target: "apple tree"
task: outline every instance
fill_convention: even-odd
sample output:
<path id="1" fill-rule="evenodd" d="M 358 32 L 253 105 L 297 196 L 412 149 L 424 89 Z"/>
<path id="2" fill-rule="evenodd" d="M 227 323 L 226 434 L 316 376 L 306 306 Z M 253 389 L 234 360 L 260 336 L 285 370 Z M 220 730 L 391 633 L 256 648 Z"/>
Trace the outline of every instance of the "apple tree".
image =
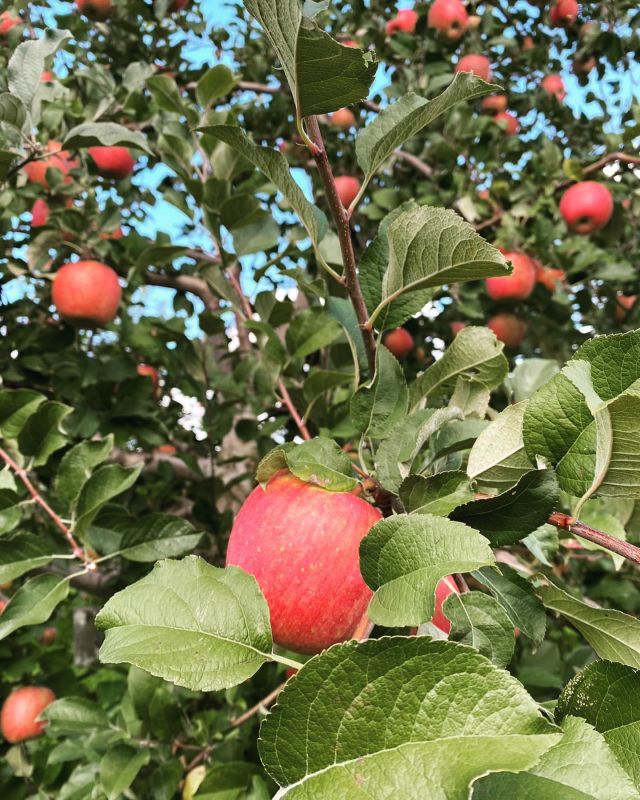
<path id="1" fill-rule="evenodd" d="M 640 328 L 637 266 L 640 112 L 636 82 L 640 19 L 635 3 L 527 2 L 383 2 L 100 0 L 44 3 L 16 0 L 0 13 L 0 209 L 2 284 L 0 419 L 0 613 L 2 798 L 263 800 L 267 798 L 533 798 L 618 800 L 640 798 Z"/>

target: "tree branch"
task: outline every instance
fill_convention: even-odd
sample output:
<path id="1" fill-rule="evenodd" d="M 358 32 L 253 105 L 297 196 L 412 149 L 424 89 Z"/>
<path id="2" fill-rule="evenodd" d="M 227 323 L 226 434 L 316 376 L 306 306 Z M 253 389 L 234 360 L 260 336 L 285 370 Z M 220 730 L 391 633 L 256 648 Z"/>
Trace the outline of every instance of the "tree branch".
<path id="1" fill-rule="evenodd" d="M 7 452 L 0 447 L 0 457 L 22 482 L 26 488 L 36 504 L 40 506 L 63 534 L 71 547 L 74 556 L 81 559 L 86 562 L 88 560 L 85 552 L 79 545 L 72 533 L 59 516 L 49 505 L 40 494 L 30 480 L 26 471 L 10 457 Z"/>
<path id="2" fill-rule="evenodd" d="M 171 288 L 175 289 L 179 291 L 189 292 L 201 298 L 203 301 L 207 310 L 213 312 L 218 311 L 220 306 L 220 300 L 210 289 L 205 280 L 194 276 L 180 275 L 166 275 L 147 271 L 145 275 L 146 282 L 153 285 Z"/>
<path id="3" fill-rule="evenodd" d="M 568 531 L 581 538 L 596 544 L 633 562 L 640 564 L 640 548 L 595 529 L 561 512 L 553 512 L 550 516 L 548 522 L 556 527 Z"/>
<path id="4" fill-rule="evenodd" d="M 306 118 L 308 132 L 317 150 L 313 155 L 324 185 L 326 197 L 331 209 L 332 215 L 336 226 L 343 259 L 345 286 L 350 296 L 363 337 L 366 350 L 369 368 L 371 375 L 375 373 L 375 362 L 376 342 L 372 331 L 367 325 L 369 318 L 368 313 L 358 278 L 355 255 L 351 235 L 349 216 L 338 195 L 333 174 L 324 145 L 317 118 L 312 116 Z"/>
<path id="5" fill-rule="evenodd" d="M 582 173 L 586 176 L 599 171 L 604 167 L 611 163 L 620 162 L 636 167 L 640 166 L 640 157 L 617 151 L 606 155 L 582 169 Z M 555 188 L 558 190 L 567 187 L 576 181 L 568 179 L 557 184 Z"/>

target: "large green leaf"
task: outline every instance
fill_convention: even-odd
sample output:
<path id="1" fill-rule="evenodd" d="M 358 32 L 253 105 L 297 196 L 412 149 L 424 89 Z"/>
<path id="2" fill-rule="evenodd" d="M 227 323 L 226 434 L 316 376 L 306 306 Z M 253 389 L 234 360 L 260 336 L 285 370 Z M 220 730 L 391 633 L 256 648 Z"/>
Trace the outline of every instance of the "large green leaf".
<path id="1" fill-rule="evenodd" d="M 214 100 L 229 94 L 236 84 L 236 79 L 232 71 L 225 64 L 217 64 L 206 71 L 199 79 L 196 88 L 196 96 L 200 105 L 207 106 Z"/>
<path id="2" fill-rule="evenodd" d="M 0 432 L 3 437 L 10 439 L 17 438 L 25 423 L 28 419 L 46 399 L 44 395 L 28 389 L 21 389 L 17 390 L 6 390 L 0 391 Z"/>
<path id="3" fill-rule="evenodd" d="M 22 454 L 33 458 L 33 466 L 40 466 L 46 463 L 49 457 L 67 443 L 67 438 L 62 429 L 63 420 L 74 410 L 69 406 L 55 401 L 46 401 L 26 420 L 18 437 L 18 444 Z"/>
<path id="4" fill-rule="evenodd" d="M 398 100 L 382 110 L 367 127 L 359 132 L 356 141 L 356 153 L 359 165 L 365 174 L 367 180 L 380 168 L 393 151 L 459 102 L 471 100 L 500 89 L 469 73 L 458 73 L 444 92 L 433 100 L 427 100 L 410 91 Z"/>
<path id="5" fill-rule="evenodd" d="M 52 560 L 52 543 L 45 537 L 31 533 L 18 533 L 11 536 L 0 538 L 0 583 L 5 583 L 11 581 L 29 571 L 44 565 Z"/>
<path id="6" fill-rule="evenodd" d="M 321 487 L 329 491 L 350 491 L 358 484 L 353 475 L 352 463 L 348 455 L 333 440 L 322 437 L 317 437 L 286 451 L 286 463 L 290 471 L 301 480 Z"/>
<path id="7" fill-rule="evenodd" d="M 365 581 L 375 592 L 369 606 L 368 614 L 375 623 L 388 626 L 418 625 L 431 619 L 435 609 L 435 589 L 440 579 L 456 572 L 468 572 L 496 563 L 489 544 L 478 532 L 460 523 L 429 514 L 403 515 L 394 516 L 378 522 L 360 544 L 361 571 Z"/>
<path id="8" fill-rule="evenodd" d="M 556 719 L 561 720 L 570 715 L 583 718 L 602 734 L 620 763 L 640 790 L 640 671 L 624 665 L 606 661 L 598 661 L 589 665 L 567 685 L 560 696 L 556 710 Z"/>
<path id="9" fill-rule="evenodd" d="M 514 678 L 469 648 L 424 637 L 397 637 L 338 645 L 310 660 L 285 688 L 261 729 L 260 754 L 266 768 L 283 789 L 275 797 L 298 800 L 410 798 L 425 800 L 467 797 L 470 782 L 481 774 L 497 770 L 529 768 L 559 738 L 554 728 L 541 717 L 536 705 Z"/>
<path id="10" fill-rule="evenodd" d="M 326 347 L 335 341 L 342 333 L 342 326 L 324 310 L 317 308 L 305 310 L 296 316 L 287 330 L 286 337 L 287 346 L 293 357 L 303 358 L 318 350 Z"/>
<path id="11" fill-rule="evenodd" d="M 445 516 L 462 504 L 472 500 L 474 495 L 469 479 L 464 472 L 449 471 L 436 474 L 432 476 L 411 475 L 402 482 L 399 489 L 399 495 L 405 509 L 409 513 L 428 513 L 441 516 Z"/>
<path id="12" fill-rule="evenodd" d="M 53 55 L 66 41 L 72 38 L 71 33 L 67 30 L 60 30 L 47 28 L 40 38 L 23 42 L 17 46 L 9 61 L 8 68 L 8 83 L 9 91 L 21 100 L 27 110 L 31 110 L 34 97 L 41 83 L 41 76 L 45 68 L 46 59 Z"/>
<path id="13" fill-rule="evenodd" d="M 172 682 L 195 690 L 212 691 L 232 686 L 250 677 L 270 658 L 272 646 L 268 607 L 254 578 L 235 567 L 215 568 L 196 556 L 189 556 L 181 561 L 161 560 L 149 575 L 114 595 L 97 615 L 96 624 L 107 632 L 100 653 L 103 663 L 129 663 Z"/>
<path id="14" fill-rule="evenodd" d="M 55 479 L 55 496 L 58 504 L 66 511 L 70 510 L 79 496 L 83 487 L 91 475 L 93 469 L 105 460 L 113 448 L 114 440 L 113 434 L 101 440 L 95 441 L 81 442 L 69 450 L 62 459 Z"/>
<path id="15" fill-rule="evenodd" d="M 67 597 L 69 590 L 69 581 L 53 575 L 42 574 L 27 580 L 13 596 L 0 617 L 0 640 L 5 638 L 19 628 L 28 625 L 34 625 L 46 622 L 57 605 Z"/>
<path id="16" fill-rule="evenodd" d="M 596 608 L 577 599 L 551 584 L 540 588 L 538 592 L 544 604 L 547 608 L 560 614 L 578 629 L 601 658 L 635 667 L 640 667 L 640 620 L 617 610 Z"/>
<path id="17" fill-rule="evenodd" d="M 511 660 L 515 646 L 514 627 L 502 606 L 493 598 L 480 592 L 474 591 L 461 594 L 453 592 L 447 597 L 443 605 L 443 612 L 451 622 L 451 629 L 449 639 L 472 647 L 488 658 L 498 667 L 506 667 Z"/>
<path id="18" fill-rule="evenodd" d="M 365 435 L 376 438 L 385 438 L 390 432 L 393 426 L 406 416 L 408 403 L 408 392 L 403 370 L 400 364 L 386 347 L 378 347 L 376 353 L 376 372 L 372 381 L 359 389 L 351 400 L 351 417 L 355 427 Z"/>
<path id="19" fill-rule="evenodd" d="M 478 327 L 465 327 L 458 334 L 440 359 L 428 368 L 410 387 L 412 406 L 418 403 L 425 397 L 433 398 L 452 393 L 456 387 L 458 379 L 462 376 L 468 377 L 490 389 L 494 389 L 502 383 L 508 372 L 508 362 L 503 353 L 504 346 L 488 328 Z"/>
<path id="20" fill-rule="evenodd" d="M 100 761 L 100 779 L 108 800 L 118 800 L 134 781 L 139 772 L 150 760 L 150 753 L 148 749 L 130 745 L 125 743 L 119 743 L 108 750 Z"/>
<path id="21" fill-rule="evenodd" d="M 143 134 L 139 131 L 132 130 L 124 126 L 111 122 L 87 122 L 74 127 L 68 133 L 64 141 L 64 146 L 68 148 L 75 148 L 88 147 L 96 145 L 111 146 L 128 146 L 150 153 L 149 147 Z"/>
<path id="22" fill-rule="evenodd" d="M 102 506 L 111 499 L 130 488 L 136 481 L 142 469 L 142 464 L 130 468 L 126 468 L 116 464 L 111 464 L 102 467 L 92 474 L 83 486 L 77 502 L 75 530 L 81 535 L 85 533 L 88 527 Z"/>
<path id="23" fill-rule="evenodd" d="M 21 100 L 17 97 L 9 93 L 4 92 L 0 94 L 0 123 L 9 125 L 19 130 L 21 130 L 26 120 L 26 110 Z"/>
<path id="24" fill-rule="evenodd" d="M 59 699 L 50 704 L 42 714 L 43 718 L 49 721 L 49 730 L 55 734 L 63 734 L 67 736 L 78 735 L 85 735 L 91 731 L 105 729 L 109 726 L 109 721 L 106 713 L 97 703 L 82 697 L 67 696 Z"/>
<path id="25" fill-rule="evenodd" d="M 120 545 L 119 552 L 126 560 L 141 562 L 153 562 L 162 558 L 172 558 L 184 555 L 194 549 L 202 537 L 202 533 L 196 530 L 185 520 L 165 514 L 151 514 L 127 526 L 124 532 Z"/>

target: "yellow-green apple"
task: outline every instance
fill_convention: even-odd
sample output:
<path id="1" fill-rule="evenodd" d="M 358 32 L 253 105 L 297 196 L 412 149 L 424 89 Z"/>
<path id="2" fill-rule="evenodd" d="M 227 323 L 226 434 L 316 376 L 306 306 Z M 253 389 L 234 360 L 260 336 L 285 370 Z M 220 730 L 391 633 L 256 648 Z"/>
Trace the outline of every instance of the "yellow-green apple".
<path id="1" fill-rule="evenodd" d="M 503 312 L 493 316 L 487 323 L 487 327 L 491 329 L 499 340 L 509 347 L 516 347 L 520 345 L 524 338 L 526 331 L 526 323 L 512 313 Z"/>
<path id="2" fill-rule="evenodd" d="M 588 234 L 599 230 L 605 227 L 612 216 L 614 206 L 612 194 L 607 187 L 595 181 L 582 181 L 571 186 L 562 196 L 559 207 L 561 215 L 569 228 L 579 234 Z"/>
<path id="3" fill-rule="evenodd" d="M 360 181 L 356 178 L 352 176 L 339 176 L 335 178 L 335 184 L 338 196 L 341 202 L 345 208 L 349 207 L 360 191 L 361 185 Z"/>
<path id="4" fill-rule="evenodd" d="M 518 300 L 526 299 L 533 291 L 536 280 L 536 265 L 533 259 L 524 253 L 516 251 L 506 251 L 502 249 L 500 251 L 506 259 L 513 263 L 513 272 L 507 276 L 490 277 L 485 280 L 487 292 L 493 300 L 513 299 Z"/>
<path id="5" fill-rule="evenodd" d="M 435 29 L 440 36 L 451 41 L 455 41 L 459 39 L 464 35 L 469 23 L 469 18 L 465 7 L 460 0 L 434 0 L 428 12 L 427 23 L 428 27 Z"/>
<path id="6" fill-rule="evenodd" d="M 406 329 L 400 327 L 386 333 L 383 338 L 383 343 L 394 356 L 399 359 L 403 359 L 407 357 L 412 350 L 414 345 L 414 340 L 412 336 Z"/>
<path id="7" fill-rule="evenodd" d="M 342 108 L 329 115 L 329 121 L 332 126 L 343 129 L 347 129 L 355 125 L 356 121 L 354 113 L 348 108 Z"/>
<path id="8" fill-rule="evenodd" d="M 492 73 L 490 61 L 486 56 L 478 54 L 471 54 L 461 57 L 455 68 L 455 73 L 465 72 L 469 72 L 474 74 L 484 80 L 490 82 Z"/>
<path id="9" fill-rule="evenodd" d="M 82 326 L 106 325 L 115 318 L 121 298 L 121 289 L 116 272 L 104 263 L 92 260 L 66 263 L 56 272 L 52 287 L 52 298 L 58 312 L 63 319 L 72 324 Z"/>
<path id="10" fill-rule="evenodd" d="M 507 111 L 498 113 L 494 117 L 494 121 L 502 127 L 506 135 L 509 136 L 517 135 L 520 129 L 520 126 L 517 117 L 513 114 Z"/>
<path id="11" fill-rule="evenodd" d="M 16 689 L 8 696 L 3 705 L 0 714 L 0 728 L 5 739 L 14 744 L 38 736 L 43 732 L 46 722 L 37 720 L 46 707 L 56 699 L 52 690 L 46 687 L 34 686 L 29 686 Z"/>
<path id="12" fill-rule="evenodd" d="M 242 506 L 234 522 L 228 545 L 226 564 L 240 567 L 254 576 L 268 603 L 274 640 L 279 645 L 301 653 L 317 653 L 335 643 L 349 639 L 364 615 L 372 594 L 360 575 L 359 546 L 362 539 L 381 518 L 380 512 L 360 497 L 344 492 L 332 492 L 302 481 L 284 469 L 273 475 L 266 485 L 255 488 Z"/>
<path id="13" fill-rule="evenodd" d="M 391 36 L 395 31 L 399 31 L 412 34 L 415 33 L 416 26 L 419 19 L 418 13 L 412 9 L 399 10 L 395 17 L 386 23 L 386 33 Z"/>
<path id="14" fill-rule="evenodd" d="M 549 95 L 555 97 L 558 102 L 562 102 L 565 98 L 567 93 L 565 87 L 564 82 L 561 76 L 557 74 L 548 74 L 542 81 L 541 85 L 544 91 Z"/>
<path id="15" fill-rule="evenodd" d="M 104 177 L 120 180 L 125 178 L 132 174 L 135 165 L 135 161 L 126 147 L 122 146 L 96 146 L 88 149 L 89 154 L 93 160 L 99 173 Z"/>

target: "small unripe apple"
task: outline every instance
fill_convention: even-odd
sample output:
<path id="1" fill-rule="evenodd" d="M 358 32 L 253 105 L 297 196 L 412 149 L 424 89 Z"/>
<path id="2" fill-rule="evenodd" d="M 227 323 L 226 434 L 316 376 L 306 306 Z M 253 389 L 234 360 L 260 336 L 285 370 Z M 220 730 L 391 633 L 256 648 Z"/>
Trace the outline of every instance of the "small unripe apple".
<path id="1" fill-rule="evenodd" d="M 470 54 L 460 58 L 455 68 L 455 73 L 466 72 L 471 72 L 485 81 L 490 83 L 492 74 L 490 61 L 486 56 L 478 54 Z"/>
<path id="2" fill-rule="evenodd" d="M 536 263 L 536 278 L 537 282 L 543 285 L 551 292 L 555 292 L 559 284 L 560 284 L 565 280 L 566 276 L 564 270 L 548 267 L 538 263 Z"/>
<path id="3" fill-rule="evenodd" d="M 585 234 L 597 231 L 605 227 L 612 216 L 614 206 L 612 194 L 607 187 L 595 181 L 582 181 L 571 186 L 563 195 L 560 202 L 560 212 L 568 227 L 576 233 Z"/>
<path id="4" fill-rule="evenodd" d="M 116 317 L 121 297 L 121 289 L 116 271 L 103 263 L 91 260 L 66 263 L 56 272 L 52 287 L 52 299 L 61 317 L 70 324 L 81 326 L 104 326 Z"/>
<path id="5" fill-rule="evenodd" d="M 46 722 L 37 720 L 46 707 L 56 699 L 55 694 L 49 688 L 29 686 L 16 689 L 8 696 L 3 705 L 0 714 L 0 728 L 5 739 L 14 744 L 38 736 L 43 732 Z"/>
<path id="6" fill-rule="evenodd" d="M 485 282 L 488 295 L 494 300 L 512 299 L 521 300 L 528 298 L 534 288 L 536 280 L 536 267 L 534 261 L 524 253 L 513 251 L 505 251 L 501 249 L 503 256 L 513 264 L 513 272 L 507 276 L 488 277 Z"/>
<path id="7" fill-rule="evenodd" d="M 411 334 L 405 329 L 400 327 L 386 333 L 383 338 L 383 343 L 394 356 L 399 359 L 403 359 L 407 357 L 412 350 L 414 345 L 414 340 Z"/>
<path id="8" fill-rule="evenodd" d="M 456 41 L 464 35 L 469 23 L 469 18 L 465 7 L 460 0 L 434 0 L 428 12 L 427 24 L 429 28 L 435 29 L 440 36 L 450 41 Z"/>
<path id="9" fill-rule="evenodd" d="M 70 183 L 72 179 L 68 174 L 73 168 L 77 167 L 77 162 L 71 159 L 68 151 L 61 150 L 61 143 L 53 140 L 46 145 L 46 151 L 52 154 L 33 161 L 28 162 L 23 168 L 28 181 L 39 185 L 46 189 L 50 188 L 49 187 L 46 174 L 48 169 L 55 169 L 60 171 L 64 176 L 64 183 Z"/>
<path id="10" fill-rule="evenodd" d="M 569 26 L 575 23 L 579 14 L 579 3 L 575 0 L 558 0 L 554 6 L 550 9 L 550 19 L 552 24 L 558 26 Z"/>
<path id="11" fill-rule="evenodd" d="M 452 321 L 450 324 L 450 328 L 452 333 L 454 337 L 463 329 L 466 327 L 466 323 L 462 321 Z"/>
<path id="12" fill-rule="evenodd" d="M 567 94 L 562 76 L 555 74 L 551 74 L 544 77 L 541 84 L 544 91 L 549 95 L 555 97 L 558 102 L 562 102 L 565 98 Z"/>
<path id="13" fill-rule="evenodd" d="M 390 37 L 396 30 L 399 31 L 413 34 L 415 31 L 419 17 L 418 13 L 412 9 L 399 10 L 395 17 L 386 23 L 386 32 Z"/>
<path id="14" fill-rule="evenodd" d="M 515 115 L 506 111 L 498 113 L 494 117 L 494 121 L 499 124 L 500 124 L 507 136 L 512 136 L 517 135 L 520 129 L 519 121 Z"/>
<path id="15" fill-rule="evenodd" d="M 506 95 L 502 94 L 495 94 L 484 98 L 481 102 L 481 110 L 493 113 L 497 113 L 506 111 L 508 101 Z"/>
<path id="16" fill-rule="evenodd" d="M 152 382 L 153 392 L 156 393 L 158 389 L 159 383 L 159 379 L 158 372 L 153 366 L 141 363 L 137 367 L 137 372 L 138 376 L 144 377 L 148 377 Z"/>
<path id="17" fill-rule="evenodd" d="M 49 217 L 49 207 L 45 200 L 39 198 L 35 201 L 31 212 L 32 216 L 31 225 L 32 228 L 39 227 L 46 225 Z"/>
<path id="18" fill-rule="evenodd" d="M 342 108 L 329 115 L 329 120 L 331 125 L 345 130 L 350 128 L 355 125 L 356 121 L 354 113 L 348 108 Z"/>
<path id="19" fill-rule="evenodd" d="M 435 594 L 435 610 L 431 620 L 432 624 L 448 635 L 451 629 L 451 622 L 445 615 L 442 609 L 444 601 L 453 593 L 460 594 L 459 590 L 452 576 L 449 576 L 440 580 L 436 587 Z"/>
<path id="20" fill-rule="evenodd" d="M 526 35 L 523 40 L 522 47 L 522 51 L 529 51 L 535 48 L 535 43 L 533 39 L 530 35 Z"/>
<path id="21" fill-rule="evenodd" d="M 318 486 L 305 483 L 284 470 L 273 475 L 265 487 L 256 487 L 242 506 L 234 522 L 228 545 L 226 563 L 240 567 L 254 576 L 268 603 L 274 641 L 281 646 L 303 653 L 317 653 L 335 643 L 350 639 L 366 610 L 373 593 L 362 579 L 359 566 L 359 542 L 382 517 L 379 511 L 364 500 L 350 493 L 328 491 Z"/>
<path id="22" fill-rule="evenodd" d="M 586 75 L 597 66 L 597 60 L 595 56 L 591 55 L 584 58 L 576 57 L 573 61 L 573 70 L 576 75 Z"/>
<path id="23" fill-rule="evenodd" d="M 120 180 L 125 178 L 132 174 L 135 166 L 135 161 L 126 147 L 122 146 L 96 146 L 88 149 L 89 154 L 95 163 L 99 173 L 104 177 Z"/>
<path id="24" fill-rule="evenodd" d="M 361 187 L 360 181 L 356 178 L 352 176 L 339 176 L 335 178 L 335 184 L 339 199 L 345 208 L 348 208 L 355 199 L 359 192 Z"/>
<path id="25" fill-rule="evenodd" d="M 508 347 L 518 347 L 523 340 L 526 333 L 526 323 L 512 313 L 499 313 L 491 318 L 486 326 L 491 329 L 499 340 L 503 342 Z"/>
<path id="26" fill-rule="evenodd" d="M 112 13 L 113 7 L 112 0 L 75 0 L 77 8 L 88 17 L 99 20 L 104 20 Z"/>
<path id="27" fill-rule="evenodd" d="M 18 16 L 13 16 L 9 11 L 5 11 L 0 14 L 0 36 L 5 36 L 11 29 L 17 25 L 21 24 L 21 20 Z"/>
<path id="28" fill-rule="evenodd" d="M 624 321 L 629 311 L 633 308 L 637 301 L 639 295 L 626 295 L 619 292 L 616 297 L 615 319 L 619 322 Z"/>

